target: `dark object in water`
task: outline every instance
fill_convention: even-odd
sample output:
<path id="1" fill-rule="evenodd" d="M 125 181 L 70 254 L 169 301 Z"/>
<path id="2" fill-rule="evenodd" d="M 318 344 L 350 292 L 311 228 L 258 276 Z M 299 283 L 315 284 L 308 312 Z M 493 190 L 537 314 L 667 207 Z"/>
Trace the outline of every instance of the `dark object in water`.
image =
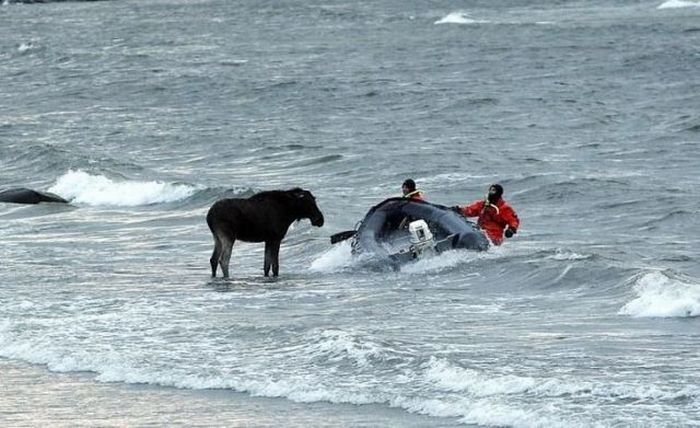
<path id="1" fill-rule="evenodd" d="M 353 237 L 356 233 L 358 231 L 354 230 L 347 230 L 349 231 L 345 231 L 334 234 L 330 236 L 330 240 L 331 244 L 335 244 Z"/>
<path id="2" fill-rule="evenodd" d="M 8 2 L 9 4 L 16 3 L 25 4 L 44 3 L 67 2 L 86 2 L 101 1 L 105 1 L 103 0 L 9 0 Z"/>
<path id="3" fill-rule="evenodd" d="M 229 265 L 233 245 L 237 239 L 246 242 L 265 242 L 264 276 L 268 276 L 271 267 L 274 277 L 279 275 L 279 251 L 281 242 L 291 224 L 295 221 L 308 218 L 314 226 L 321 227 L 324 223 L 324 218 L 315 201 L 315 197 L 309 191 L 297 188 L 286 191 L 281 190 L 261 192 L 246 199 L 234 198 L 220 200 L 214 203 L 207 215 L 207 222 L 214 238 L 215 246 L 210 262 L 212 271 L 212 277 L 216 277 L 217 263 L 221 268 L 224 277 L 229 277 Z"/>
<path id="4" fill-rule="evenodd" d="M 446 206 L 403 198 L 390 198 L 371 208 L 359 225 L 352 239 L 352 254 L 371 254 L 380 259 L 387 259 L 390 264 L 401 264 L 419 258 L 427 254 L 438 254 L 444 251 L 454 249 L 466 249 L 485 252 L 489 247 L 489 242 L 485 234 L 472 222 L 459 213 Z"/>
<path id="5" fill-rule="evenodd" d="M 23 204 L 37 204 L 41 202 L 45 202 L 68 203 L 68 201 L 52 193 L 38 191 L 26 188 L 10 188 L 12 189 L 0 190 L 0 202 L 16 203 Z"/>

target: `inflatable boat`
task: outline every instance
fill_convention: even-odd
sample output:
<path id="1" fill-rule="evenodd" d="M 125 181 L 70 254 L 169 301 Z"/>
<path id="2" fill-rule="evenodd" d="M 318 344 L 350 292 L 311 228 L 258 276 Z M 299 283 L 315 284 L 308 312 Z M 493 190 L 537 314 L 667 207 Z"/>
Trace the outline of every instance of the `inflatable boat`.
<path id="1" fill-rule="evenodd" d="M 381 259 L 386 259 L 393 264 L 400 264 L 428 256 L 436 255 L 448 250 L 457 249 L 465 249 L 483 252 L 489 248 L 489 240 L 477 225 L 467 219 L 460 213 L 448 207 L 431 203 L 403 198 L 390 198 L 371 208 L 351 236 L 352 254 L 369 254 Z"/>

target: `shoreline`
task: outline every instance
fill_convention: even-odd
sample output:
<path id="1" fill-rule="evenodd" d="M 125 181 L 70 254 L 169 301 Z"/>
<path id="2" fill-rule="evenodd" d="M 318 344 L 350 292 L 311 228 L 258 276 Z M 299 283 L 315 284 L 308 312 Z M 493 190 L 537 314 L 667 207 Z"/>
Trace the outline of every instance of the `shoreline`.
<path id="1" fill-rule="evenodd" d="M 327 427 L 350 426 L 417 427 L 458 426 L 457 420 L 411 414 L 402 410 L 379 405 L 349 405 L 325 403 L 299 403 L 279 398 L 252 397 L 246 394 L 227 390 L 189 390 L 151 385 L 95 382 L 89 373 L 54 373 L 41 366 L 0 358 L 0 421 L 3 427 L 72 426 L 202 426 L 240 427 L 299 426 Z"/>

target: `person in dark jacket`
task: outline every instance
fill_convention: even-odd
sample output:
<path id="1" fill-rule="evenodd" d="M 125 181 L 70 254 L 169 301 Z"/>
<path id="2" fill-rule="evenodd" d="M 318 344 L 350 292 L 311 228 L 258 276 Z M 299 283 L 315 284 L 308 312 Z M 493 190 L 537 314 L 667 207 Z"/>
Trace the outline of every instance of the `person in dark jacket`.
<path id="1" fill-rule="evenodd" d="M 477 223 L 495 245 L 499 245 L 504 241 L 504 236 L 509 239 L 516 233 L 520 225 L 520 221 L 515 211 L 503 198 L 503 187 L 499 184 L 493 184 L 489 188 L 485 199 L 476 201 L 466 206 L 456 206 L 454 208 L 467 217 L 478 217 Z"/>
<path id="2" fill-rule="evenodd" d="M 424 199 L 422 191 L 416 189 L 416 184 L 414 180 L 409 178 L 403 182 L 402 187 L 403 197 L 413 200 L 424 201 Z"/>

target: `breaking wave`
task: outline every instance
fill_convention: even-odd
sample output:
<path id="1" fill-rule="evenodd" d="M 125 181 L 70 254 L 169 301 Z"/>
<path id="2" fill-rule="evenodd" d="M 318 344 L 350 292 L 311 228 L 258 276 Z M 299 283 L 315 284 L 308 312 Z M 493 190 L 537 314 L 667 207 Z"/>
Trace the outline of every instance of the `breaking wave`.
<path id="1" fill-rule="evenodd" d="M 695 317 L 700 316 L 700 284 L 683 279 L 671 277 L 661 272 L 651 272 L 639 276 L 634 282 L 633 287 L 637 297 L 623 306 L 618 313 L 637 317 Z"/>
<path id="2" fill-rule="evenodd" d="M 122 206 L 129 207 L 171 202 L 182 200 L 192 196 L 199 188 L 194 186 L 180 183 L 166 183 L 158 181 L 116 181 L 102 175 L 92 175 L 81 170 L 71 170 L 59 177 L 49 191 L 59 195 L 73 203 L 94 206 Z"/>
<path id="3" fill-rule="evenodd" d="M 676 0 L 670 0 L 663 3 L 656 8 L 659 9 L 674 9 L 679 8 L 696 7 L 700 7 L 700 2 L 696 1 Z"/>
<path id="4" fill-rule="evenodd" d="M 435 24 L 471 24 L 488 23 L 488 21 L 480 20 L 476 20 L 471 18 L 468 13 L 461 11 L 455 11 L 457 12 L 452 12 L 435 22 Z"/>

